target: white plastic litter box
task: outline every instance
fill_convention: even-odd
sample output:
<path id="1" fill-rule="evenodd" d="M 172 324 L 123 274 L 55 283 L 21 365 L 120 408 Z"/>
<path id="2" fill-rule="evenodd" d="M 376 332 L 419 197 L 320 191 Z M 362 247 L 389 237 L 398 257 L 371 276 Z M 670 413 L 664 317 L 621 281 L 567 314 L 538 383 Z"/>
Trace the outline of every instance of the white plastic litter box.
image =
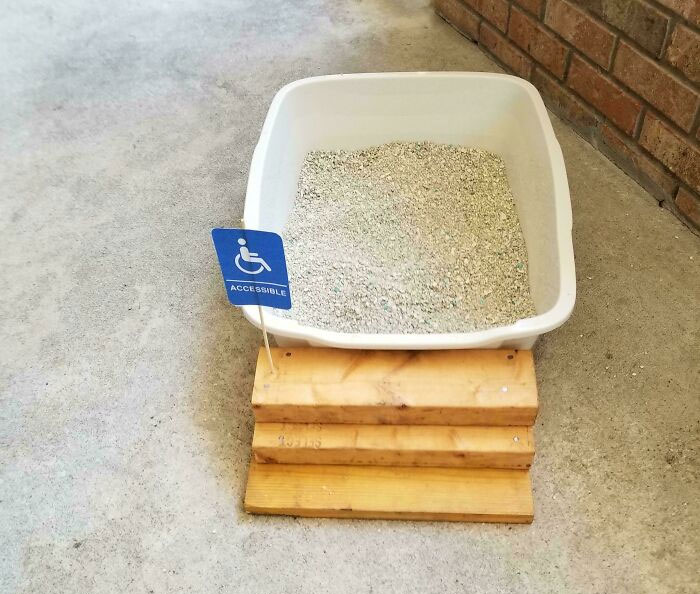
<path id="1" fill-rule="evenodd" d="M 245 227 L 282 233 L 293 205 L 299 173 L 306 154 L 311 150 L 357 149 L 394 141 L 432 141 L 486 149 L 503 156 L 528 252 L 530 287 L 537 315 L 506 326 L 465 333 L 417 334 L 375 334 L 338 332 L 305 326 L 294 320 L 275 315 L 273 310 L 265 309 L 265 324 L 280 346 L 304 345 L 348 348 L 399 349 L 531 348 L 539 335 L 565 323 L 575 302 L 575 271 L 571 234 L 572 220 L 569 191 L 563 157 L 541 97 L 533 85 L 518 77 L 487 73 L 421 73 L 341 74 L 303 79 L 284 86 L 274 97 L 253 155 L 245 202 L 244 221 Z M 244 306 L 244 317 L 260 328 L 257 306 Z"/>

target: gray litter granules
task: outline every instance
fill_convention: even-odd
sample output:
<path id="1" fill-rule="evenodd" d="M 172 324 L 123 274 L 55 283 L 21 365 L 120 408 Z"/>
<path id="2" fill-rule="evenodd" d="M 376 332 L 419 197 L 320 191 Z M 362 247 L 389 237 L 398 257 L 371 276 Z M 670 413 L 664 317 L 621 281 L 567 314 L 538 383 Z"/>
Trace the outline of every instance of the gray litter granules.
<path id="1" fill-rule="evenodd" d="M 464 332 L 505 325 L 536 314 L 529 290 L 527 253 L 502 159 L 484 150 L 425 142 L 395 142 L 357 151 L 316 151 L 308 154 L 302 168 L 293 209 L 283 235 L 285 243 L 293 307 L 289 312 L 279 312 L 308 326 L 344 332 L 381 333 L 421 333 Z"/>

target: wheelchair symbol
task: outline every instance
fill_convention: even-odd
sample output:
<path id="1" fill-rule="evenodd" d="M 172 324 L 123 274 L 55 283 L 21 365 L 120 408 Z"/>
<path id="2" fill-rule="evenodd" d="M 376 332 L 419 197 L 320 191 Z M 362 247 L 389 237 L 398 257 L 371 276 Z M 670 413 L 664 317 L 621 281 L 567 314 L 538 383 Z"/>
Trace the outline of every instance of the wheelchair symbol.
<path id="1" fill-rule="evenodd" d="M 238 269 L 247 274 L 255 275 L 260 273 L 265 270 L 271 273 L 271 269 L 264 259 L 258 256 L 258 253 L 250 252 L 246 246 L 246 240 L 242 238 L 238 238 L 238 243 L 240 246 L 240 252 L 235 259 L 235 264 Z M 259 268 L 255 270 L 249 270 L 243 267 L 240 263 L 241 260 L 248 263 L 259 264 Z"/>

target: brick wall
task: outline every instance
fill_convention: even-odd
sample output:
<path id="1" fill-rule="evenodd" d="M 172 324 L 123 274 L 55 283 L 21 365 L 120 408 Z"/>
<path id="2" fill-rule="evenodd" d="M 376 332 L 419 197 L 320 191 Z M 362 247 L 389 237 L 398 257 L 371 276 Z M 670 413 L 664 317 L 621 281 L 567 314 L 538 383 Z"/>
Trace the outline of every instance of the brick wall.
<path id="1" fill-rule="evenodd" d="M 434 0 L 435 9 L 442 17 L 513 73 L 528 80 L 538 88 L 549 108 L 568 121 L 589 141 L 654 195 L 658 201 L 698 230 L 700 223 L 700 0 Z"/>

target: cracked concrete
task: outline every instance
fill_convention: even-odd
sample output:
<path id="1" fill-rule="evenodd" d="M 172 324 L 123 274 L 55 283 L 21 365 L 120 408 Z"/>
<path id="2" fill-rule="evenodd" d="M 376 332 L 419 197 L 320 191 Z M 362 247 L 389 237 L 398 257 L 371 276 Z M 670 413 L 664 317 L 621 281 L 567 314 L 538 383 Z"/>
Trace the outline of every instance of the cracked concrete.
<path id="1" fill-rule="evenodd" d="M 542 406 L 536 429 L 537 456 L 533 471 L 537 519 L 532 526 L 317 520 L 247 516 L 241 509 L 253 422 L 249 401 L 259 334 L 226 301 L 209 236 L 210 228 L 235 224 L 242 212 L 248 164 L 274 91 L 291 80 L 322 73 L 406 70 L 498 70 L 497 66 L 432 13 L 426 1 L 265 2 L 143 0 L 113 4 L 9 0 L 0 15 L 1 278 L 0 309 L 0 592 L 337 592 L 696 593 L 700 527 L 698 508 L 700 244 L 694 235 L 630 179 L 558 120 L 554 121 L 570 177 L 578 278 L 578 303 L 569 323 L 540 340 L 536 352 Z"/>

